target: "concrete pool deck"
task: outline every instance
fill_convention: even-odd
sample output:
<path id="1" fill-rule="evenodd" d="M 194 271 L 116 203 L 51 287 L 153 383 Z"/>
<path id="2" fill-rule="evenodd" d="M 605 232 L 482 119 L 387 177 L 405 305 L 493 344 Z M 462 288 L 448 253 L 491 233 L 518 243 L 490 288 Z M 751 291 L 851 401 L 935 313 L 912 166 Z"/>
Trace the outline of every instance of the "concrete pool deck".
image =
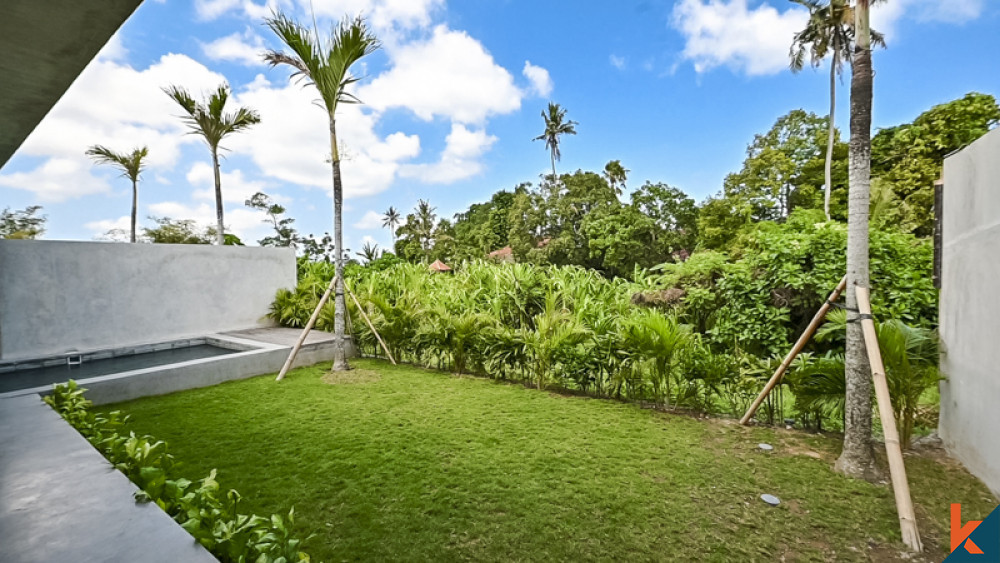
<path id="1" fill-rule="evenodd" d="M 156 505 L 136 503 L 133 495 L 138 489 L 36 394 L 0 399 L 0 559 L 12 563 L 73 563 L 121 561 L 210 563 L 217 560 Z"/>

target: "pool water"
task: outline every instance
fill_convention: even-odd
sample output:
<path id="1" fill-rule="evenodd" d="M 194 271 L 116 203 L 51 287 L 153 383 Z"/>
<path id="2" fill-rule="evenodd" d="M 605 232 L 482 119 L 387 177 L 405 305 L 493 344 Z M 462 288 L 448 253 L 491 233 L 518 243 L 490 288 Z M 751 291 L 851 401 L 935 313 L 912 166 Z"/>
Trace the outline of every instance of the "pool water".
<path id="1" fill-rule="evenodd" d="M 0 374 L 0 393 L 45 386 L 66 381 L 70 379 L 79 380 L 122 372 L 238 353 L 240 351 L 205 344 L 183 347 L 88 361 L 78 365 L 63 365 L 16 370 Z"/>

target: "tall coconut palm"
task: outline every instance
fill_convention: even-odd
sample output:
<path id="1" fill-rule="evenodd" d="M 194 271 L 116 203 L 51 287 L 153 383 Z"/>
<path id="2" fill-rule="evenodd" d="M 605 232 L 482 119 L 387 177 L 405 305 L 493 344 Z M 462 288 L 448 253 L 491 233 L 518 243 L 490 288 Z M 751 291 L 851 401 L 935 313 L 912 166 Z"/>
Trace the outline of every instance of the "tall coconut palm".
<path id="1" fill-rule="evenodd" d="M 830 0 L 826 5 L 816 0 L 791 0 L 809 9 L 810 17 L 806 27 L 795 35 L 789 53 L 791 61 L 790 66 L 793 72 L 801 72 L 808 54 L 811 66 L 818 67 L 829 54 L 832 58 L 830 68 L 830 105 L 828 129 L 828 140 L 825 161 L 825 178 L 824 210 L 828 221 L 830 217 L 830 200 L 832 185 L 832 161 L 835 138 L 836 80 L 843 70 L 843 62 L 851 60 L 854 38 L 854 11 L 848 4 L 848 0 Z M 870 33 L 872 43 L 884 46 L 884 37 L 873 29 Z"/>
<path id="2" fill-rule="evenodd" d="M 434 229 L 437 217 L 436 213 L 436 207 L 432 207 L 427 200 L 420 199 L 417 204 L 415 217 L 416 221 L 417 235 L 426 256 L 428 256 L 433 245 L 433 241 Z"/>
<path id="3" fill-rule="evenodd" d="M 225 107 L 230 95 L 230 90 L 228 84 L 222 84 L 203 102 L 197 102 L 183 87 L 173 86 L 164 88 L 164 92 L 180 105 L 186 114 L 182 118 L 191 130 L 190 134 L 197 134 L 203 138 L 211 151 L 213 166 L 217 221 L 216 244 L 223 245 L 225 241 L 223 204 L 219 156 L 220 144 L 227 135 L 243 131 L 261 121 L 256 111 L 243 107 L 237 108 L 235 112 L 225 113 Z"/>
<path id="4" fill-rule="evenodd" d="M 575 125 L 578 123 L 572 120 L 566 121 L 566 110 L 558 104 L 549 101 L 547 112 L 542 110 L 541 115 L 545 124 L 545 128 L 544 132 L 532 140 L 543 140 L 547 149 L 550 151 L 553 181 L 557 180 L 555 162 L 561 159 L 561 153 L 559 149 L 560 136 L 568 134 L 571 135 L 576 135 Z"/>
<path id="5" fill-rule="evenodd" d="M 395 251 L 396 231 L 402 220 L 401 214 L 399 212 L 394 206 L 390 206 L 383 216 L 383 220 L 382 225 L 390 230 L 393 244 L 393 251 Z"/>
<path id="6" fill-rule="evenodd" d="M 132 196 L 130 242 L 135 244 L 136 240 L 137 196 L 137 186 L 145 166 L 145 159 L 148 155 L 148 147 L 144 146 L 140 148 L 133 149 L 132 153 L 118 153 L 101 145 L 94 145 L 87 150 L 86 154 L 94 159 L 97 164 L 109 164 L 121 170 L 123 176 L 128 177 L 132 183 Z"/>
<path id="7" fill-rule="evenodd" d="M 611 188 L 620 196 L 627 180 L 627 174 L 631 171 L 624 168 L 619 160 L 612 160 L 606 164 L 603 175 L 608 182 Z"/>
<path id="8" fill-rule="evenodd" d="M 848 280 L 846 302 L 849 309 L 857 309 L 856 287 L 869 287 L 869 227 L 872 83 L 871 37 L 869 31 L 869 16 L 870 0 L 858 0 L 855 10 L 856 47 L 853 54 L 851 91 L 850 142 L 847 261 L 847 274 Z M 845 366 L 846 390 L 845 427 L 843 450 L 835 465 L 836 469 L 846 475 L 874 480 L 877 476 L 872 444 L 872 411 L 871 404 L 872 384 L 862 329 L 859 322 L 848 323 L 846 334 Z"/>
<path id="9" fill-rule="evenodd" d="M 350 369 L 346 358 L 345 333 L 345 317 L 346 303 L 344 297 L 343 273 L 344 261 L 342 220 L 343 192 L 341 173 L 341 158 L 337 142 L 336 123 L 336 111 L 339 103 L 359 103 L 346 89 L 359 79 L 349 72 L 353 65 L 379 48 L 380 43 L 363 18 L 344 19 L 332 29 L 330 36 L 322 39 L 297 22 L 280 13 L 264 21 L 291 52 L 268 51 L 263 57 L 271 66 L 288 65 L 294 69 L 293 78 L 301 77 L 317 89 L 329 121 L 334 208 L 334 228 L 337 282 L 335 292 L 335 337 L 339 344 L 336 349 L 333 370 L 338 371 Z"/>

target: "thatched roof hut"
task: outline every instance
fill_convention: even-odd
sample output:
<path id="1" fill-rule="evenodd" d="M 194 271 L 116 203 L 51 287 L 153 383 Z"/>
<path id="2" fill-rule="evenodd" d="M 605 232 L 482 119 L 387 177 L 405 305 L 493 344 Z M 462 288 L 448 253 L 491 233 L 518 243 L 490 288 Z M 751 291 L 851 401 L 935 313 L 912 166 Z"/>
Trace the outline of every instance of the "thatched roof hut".
<path id="1" fill-rule="evenodd" d="M 436 261 L 429 265 L 429 269 L 433 272 L 450 272 L 453 270 L 440 260 L 436 260 Z"/>

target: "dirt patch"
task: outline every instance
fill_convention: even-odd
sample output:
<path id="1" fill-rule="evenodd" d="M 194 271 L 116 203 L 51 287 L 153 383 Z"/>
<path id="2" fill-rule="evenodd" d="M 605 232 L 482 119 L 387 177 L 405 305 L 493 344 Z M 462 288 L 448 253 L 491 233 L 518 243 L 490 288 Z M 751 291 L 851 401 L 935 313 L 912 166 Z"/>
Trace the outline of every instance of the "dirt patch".
<path id="1" fill-rule="evenodd" d="M 321 377 L 321 381 L 330 385 L 351 384 L 363 384 L 379 382 L 381 378 L 377 371 L 364 369 L 352 369 L 345 371 L 330 372 Z"/>

